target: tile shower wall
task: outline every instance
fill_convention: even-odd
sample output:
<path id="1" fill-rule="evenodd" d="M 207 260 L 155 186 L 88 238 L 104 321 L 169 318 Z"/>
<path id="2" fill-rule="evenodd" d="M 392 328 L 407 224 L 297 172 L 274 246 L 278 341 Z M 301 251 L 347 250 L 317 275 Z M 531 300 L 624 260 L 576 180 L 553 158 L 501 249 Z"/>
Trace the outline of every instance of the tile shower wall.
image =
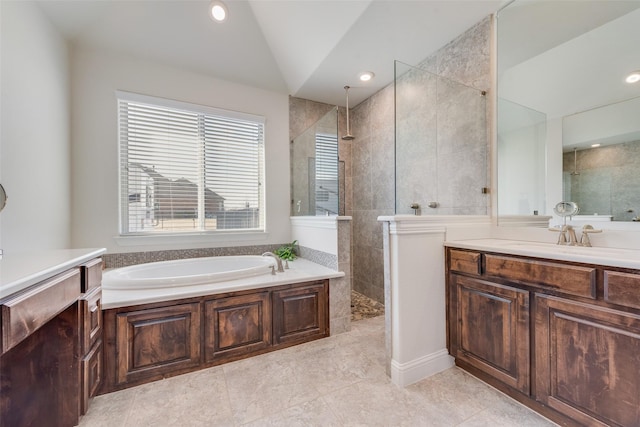
<path id="1" fill-rule="evenodd" d="M 376 221 L 378 216 L 395 214 L 394 86 L 390 85 L 355 107 L 352 114 L 352 132 L 356 138 L 351 144 L 351 169 L 347 176 L 347 189 L 351 180 L 352 201 L 346 203 L 346 214 L 353 217 L 352 255 L 353 263 L 352 277 L 354 290 L 382 302 L 384 298 L 382 225 Z M 490 68 L 490 49 L 491 19 L 488 17 L 423 61 L 419 67 L 476 89 L 488 91 L 491 85 Z M 483 138 L 465 138 L 464 134 L 452 137 L 451 141 L 461 141 L 471 145 L 462 147 L 444 146 L 440 149 L 450 157 L 443 157 L 442 162 L 449 162 L 449 179 L 442 178 L 438 193 L 445 197 L 459 190 L 470 179 L 460 179 L 472 167 L 488 184 L 489 168 L 488 156 L 489 150 L 489 118 L 485 116 Z M 464 105 L 446 102 L 447 93 L 441 92 L 443 101 L 438 108 L 448 108 L 450 115 L 464 117 Z M 479 204 L 483 210 L 482 214 L 487 214 L 488 195 Z M 459 209 L 445 213 L 481 213 L 476 210 Z M 443 132 L 453 132 L 455 123 Z M 430 181 L 426 175 L 422 181 Z M 478 156 L 484 161 L 478 163 Z M 481 169 L 476 168 L 481 163 Z"/>

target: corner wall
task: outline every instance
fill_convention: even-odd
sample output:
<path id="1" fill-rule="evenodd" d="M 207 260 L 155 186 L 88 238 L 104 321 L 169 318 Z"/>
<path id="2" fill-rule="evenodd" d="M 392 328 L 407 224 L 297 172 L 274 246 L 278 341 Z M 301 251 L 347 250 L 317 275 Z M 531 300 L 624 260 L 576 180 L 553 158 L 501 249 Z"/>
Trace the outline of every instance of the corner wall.
<path id="1" fill-rule="evenodd" d="M 69 126 L 69 80 L 68 49 L 66 43 L 34 2 L 2 1 L 0 5 L 1 23 L 1 110 L 0 179 L 8 195 L 7 205 L 0 215 L 0 245 L 5 255 L 18 252 L 64 248 L 70 247 L 70 149 Z"/>
<path id="2" fill-rule="evenodd" d="M 288 99 L 286 95 L 237 84 L 162 64 L 85 48 L 75 48 L 71 64 L 72 88 L 72 218 L 73 222 L 72 243 L 74 247 L 106 247 L 109 253 L 137 252 L 178 249 L 265 245 L 290 241 L 289 210 L 289 172 Z M 266 233 L 235 233 L 215 236 L 203 235 L 188 238 L 176 237 L 148 238 L 140 243 L 128 238 L 119 238 L 118 155 L 117 111 L 116 90 L 120 90 L 249 113 L 266 117 L 265 152 L 266 176 Z"/>

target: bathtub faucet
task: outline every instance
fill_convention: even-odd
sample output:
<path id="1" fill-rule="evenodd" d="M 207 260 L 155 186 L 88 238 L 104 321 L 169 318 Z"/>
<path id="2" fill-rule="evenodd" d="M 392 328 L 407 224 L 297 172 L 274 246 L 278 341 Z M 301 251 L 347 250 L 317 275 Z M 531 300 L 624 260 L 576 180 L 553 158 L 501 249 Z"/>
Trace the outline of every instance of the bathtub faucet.
<path id="1" fill-rule="evenodd" d="M 277 271 L 280 272 L 284 272 L 283 264 L 281 259 L 273 253 L 271 252 L 266 252 L 261 255 L 263 256 L 270 256 L 276 259 L 277 265 Z"/>

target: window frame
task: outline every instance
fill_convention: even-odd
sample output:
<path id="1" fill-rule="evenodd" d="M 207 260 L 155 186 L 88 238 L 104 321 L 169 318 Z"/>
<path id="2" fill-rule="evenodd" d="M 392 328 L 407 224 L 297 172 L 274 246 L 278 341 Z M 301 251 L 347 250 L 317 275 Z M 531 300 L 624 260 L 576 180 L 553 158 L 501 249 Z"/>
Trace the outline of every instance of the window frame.
<path id="1" fill-rule="evenodd" d="M 266 186 L 266 165 L 265 161 L 266 151 L 266 120 L 264 116 L 158 97 L 117 90 L 116 97 L 118 154 L 117 158 L 118 182 L 118 235 L 116 239 L 121 245 L 138 244 L 143 244 L 150 240 L 159 243 L 171 241 L 179 242 L 195 241 L 217 235 L 222 240 L 246 240 L 251 237 L 260 239 L 267 237 Z M 123 202 L 128 198 L 128 188 L 125 188 L 123 165 L 123 151 L 125 142 L 122 137 L 122 117 L 120 111 L 121 101 L 145 104 L 156 107 L 180 110 L 192 113 L 254 123 L 262 126 L 261 138 L 258 149 L 258 206 L 259 226 L 254 228 L 208 229 L 197 228 L 180 231 L 129 231 L 128 219 L 129 215 L 129 206 Z M 204 200 L 198 203 L 203 204 Z"/>

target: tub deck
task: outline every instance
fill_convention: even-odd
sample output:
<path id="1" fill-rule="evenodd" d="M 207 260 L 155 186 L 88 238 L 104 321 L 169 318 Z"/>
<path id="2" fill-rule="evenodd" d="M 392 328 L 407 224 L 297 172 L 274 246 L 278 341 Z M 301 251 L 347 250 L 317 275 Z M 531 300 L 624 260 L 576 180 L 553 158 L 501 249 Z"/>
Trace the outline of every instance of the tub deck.
<path id="1" fill-rule="evenodd" d="M 122 307 L 181 299 L 221 293 L 232 292 L 267 287 L 319 280 L 339 278 L 346 275 L 342 272 L 330 269 L 302 258 L 298 258 L 294 261 L 289 262 L 289 269 L 275 275 L 267 274 L 209 284 L 152 289 L 138 289 L 132 290 L 116 289 L 102 289 L 102 310 Z"/>

